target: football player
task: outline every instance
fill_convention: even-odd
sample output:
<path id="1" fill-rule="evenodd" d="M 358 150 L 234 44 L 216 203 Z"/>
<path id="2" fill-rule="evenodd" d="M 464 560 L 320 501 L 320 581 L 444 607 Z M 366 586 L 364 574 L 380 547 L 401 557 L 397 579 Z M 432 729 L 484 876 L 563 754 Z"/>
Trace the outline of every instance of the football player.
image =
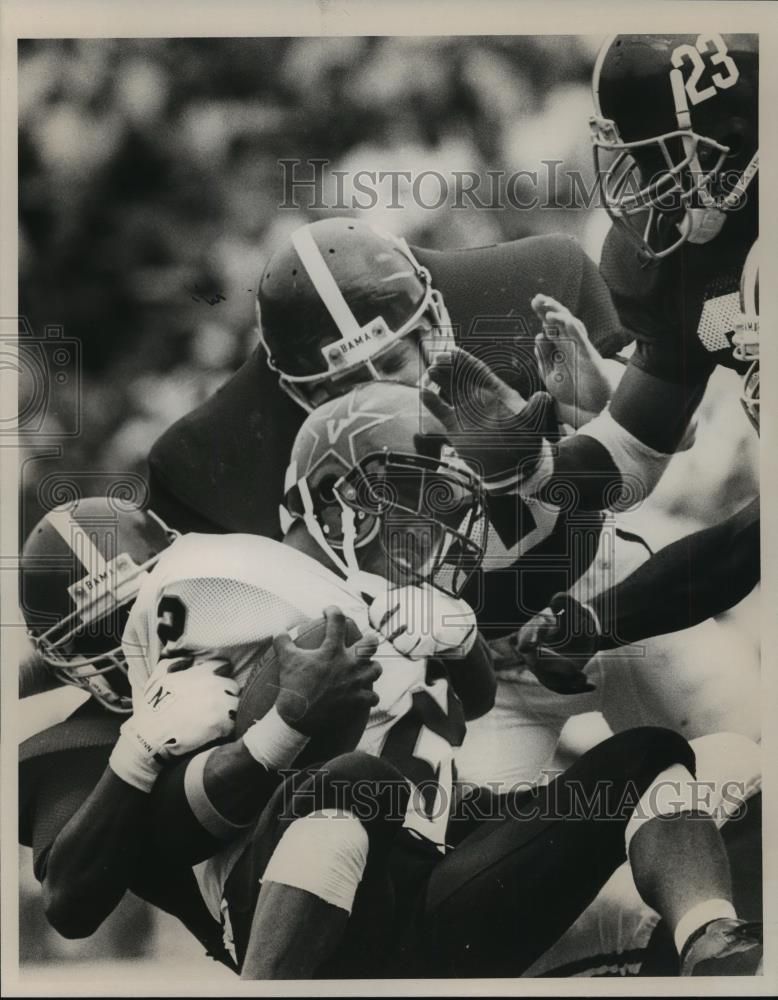
<path id="1" fill-rule="evenodd" d="M 276 717 L 254 724 L 274 729 L 264 748 L 244 736 L 240 760 L 232 744 L 212 748 L 154 778 L 156 797 L 164 781 L 164 803 L 178 800 L 187 821 L 201 827 L 201 843 L 182 835 L 182 817 L 168 814 L 154 841 L 161 851 L 160 832 L 167 833 L 179 860 L 205 853 L 203 837 L 233 842 L 205 864 L 199 878 L 206 897 L 234 934 L 237 956 L 247 976 L 315 973 L 323 963 L 345 961 L 353 967 L 354 951 L 337 952 L 347 922 L 361 943 L 376 921 L 345 919 L 358 891 L 375 906 L 375 881 L 368 877 L 368 855 L 380 861 L 405 829 L 398 865 L 410 874 L 402 898 L 414 936 L 397 941 L 402 958 L 433 971 L 497 972 L 511 953 L 510 968 L 519 970 L 553 941 L 622 858 L 625 836 L 642 890 L 671 921 L 687 972 L 753 967 L 759 945 L 751 929 L 735 920 L 715 828 L 707 820 L 685 825 L 653 823 L 658 779 L 680 782 L 682 811 L 691 807 L 693 758 L 682 738 L 656 729 L 620 735 L 543 792 L 495 805 L 498 820 L 487 830 L 473 830 L 473 813 L 459 824 L 460 847 L 443 861 L 454 784 L 451 756 L 463 712 L 450 689 L 444 709 L 445 681 L 461 666 L 464 709 L 474 704 L 473 661 L 451 662 L 446 673 L 427 672 L 442 652 L 464 649 L 473 636 L 472 618 L 453 596 L 430 599 L 425 582 L 458 591 L 478 560 L 482 515 L 477 483 L 451 456 L 418 454 L 416 438 L 398 453 L 395 443 L 420 424 L 407 388 L 370 386 L 321 407 L 305 423 L 294 452 L 286 495 L 292 551 L 334 564 L 338 586 L 376 595 L 361 613 L 384 629 L 400 657 L 388 664 L 389 682 L 366 732 L 366 746 L 384 759 L 357 754 L 335 762 L 326 773 L 298 790 L 308 808 L 295 806 L 285 820 L 274 804 L 244 838 L 247 799 L 256 803 L 258 777 L 274 762 L 291 761 L 301 748 L 301 735 Z M 136 600 L 123 637 L 132 670 L 142 679 L 157 660 L 188 658 L 190 671 L 227 652 L 216 615 L 202 620 L 210 626 L 208 646 L 197 632 L 196 577 L 179 575 L 183 538 L 161 560 Z M 394 815 L 374 824 L 332 798 L 336 784 L 352 789 L 361 772 L 372 782 L 393 777 L 393 764 L 418 787 L 430 776 L 436 791 L 412 802 L 402 829 Z M 610 824 L 593 819 L 561 828 L 575 794 L 596 791 L 598 780 L 618 789 Z M 149 753 L 138 755 L 137 738 L 111 759 L 126 775 L 125 782 L 148 782 Z M 534 878 L 545 899 L 549 872 L 563 887 L 540 920 L 529 920 L 526 886 Z M 684 885 L 667 865 L 665 840 L 681 834 Z M 314 916 L 317 938 L 307 948 L 289 948 L 288 934 Z M 208 562 L 196 559 L 194 572 L 210 567 L 207 582 L 221 589 L 234 577 L 220 575 L 213 546 L 207 546 Z M 157 706 L 166 705 L 170 672 L 143 687 Z M 504 949 L 518 914 L 527 928 L 518 947 Z M 503 808 L 525 806 L 533 813 L 538 801 L 546 807 L 537 823 Z M 485 920 L 474 919 L 482 908 L 503 918 L 484 936 Z M 258 568 L 244 538 L 242 575 Z M 238 617 L 230 599 L 218 608 L 229 627 Z M 240 641 L 232 648 L 237 674 L 246 666 Z M 624 794 L 631 786 L 646 798 L 624 807 Z M 579 863 L 593 851 L 588 839 L 595 836 L 598 865 Z M 295 600 L 301 599 L 299 574 L 287 565 L 284 572 L 296 583 Z M 488 792 L 477 793 L 476 818 L 488 804 Z M 434 625 L 419 629 L 416 618 L 426 611 Z M 255 907 L 261 876 L 266 905 Z M 424 895 L 432 900 L 422 916 L 416 908 Z M 280 575 L 278 557 L 272 563 L 275 591 Z M 382 409 L 375 403 L 384 394 L 392 401 Z M 299 863 L 301 857 L 317 857 L 317 865 Z M 388 431 L 392 447 L 380 446 Z M 235 552 L 226 555 L 234 573 Z M 330 579 L 320 571 L 317 586 Z"/>
<path id="2" fill-rule="evenodd" d="M 354 699 L 377 701 L 370 689 L 379 668 L 372 663 L 371 619 L 390 637 L 381 654 L 392 658 L 363 742 L 374 752 L 371 775 L 399 760 L 420 791 L 409 807 L 408 825 L 431 844 L 442 843 L 450 801 L 453 746 L 462 740 L 465 716 L 487 712 L 494 693 L 489 657 L 480 656 L 481 674 L 466 655 L 443 672 L 426 666 L 448 650 L 466 653 L 478 643 L 470 610 L 453 596 L 479 559 L 485 526 L 478 482 L 469 472 L 435 455 L 416 454 L 412 434 L 418 426 L 417 393 L 388 386 L 389 400 L 356 392 L 331 412 L 321 411 L 300 436 L 290 469 L 286 545 L 256 536 L 186 536 L 165 550 L 134 600 L 124 631 L 123 645 L 134 692 L 135 713 L 122 730 L 104 777 L 51 847 L 45 877 L 57 886 L 48 909 L 51 919 L 70 934 L 89 933 L 126 886 L 128 853 L 119 851 L 122 827 L 138 833 L 150 791 L 156 831 L 142 839 L 165 871 L 165 859 L 204 861 L 226 842 L 232 845 L 195 872 L 214 919 L 221 918 L 221 890 L 259 807 L 275 787 L 277 769 L 291 765 L 310 736 L 305 718 L 288 725 L 281 701 L 304 702 L 320 725 L 332 726 L 359 707 Z M 363 649 L 352 664 L 351 687 L 328 701 L 282 676 L 277 705 L 240 739 L 195 756 L 171 775 L 159 764 L 159 756 L 186 752 L 238 681 L 242 683 L 277 631 L 321 612 L 335 598 L 364 629 Z M 400 546 L 398 535 L 410 516 L 417 528 L 418 548 Z M 363 764 L 359 755 L 329 774 L 345 782 Z M 299 653 L 300 667 L 317 679 L 309 653 Z M 405 506 L 425 496 L 433 506 L 421 510 Z M 201 688 L 188 695 L 194 673 L 201 674 Z M 90 900 L 77 920 L 71 905 Z M 107 868 L 100 892 L 91 882 Z M 446 677 L 459 676 L 454 690 Z M 373 595 L 369 610 L 362 594 Z M 62 646 L 63 660 L 73 651 Z"/>
<path id="3" fill-rule="evenodd" d="M 494 677 L 477 632 L 473 610 L 458 596 L 483 556 L 487 521 L 480 482 L 443 444 L 442 428 L 421 406 L 415 389 L 383 382 L 358 387 L 312 412 L 298 434 L 288 467 L 283 514 L 284 540 L 246 534 L 212 535 L 189 533 L 168 549 L 133 605 L 122 640 L 134 690 L 141 691 L 161 659 L 185 655 L 228 660 L 232 677 L 242 686 L 275 633 L 321 615 L 323 608 L 334 604 L 366 634 L 374 630 L 382 637 L 374 659 L 384 668 L 373 689 L 380 700 L 372 711 L 358 749 L 406 762 L 410 778 L 426 788 L 427 806 L 412 801 L 409 820 L 428 840 L 442 845 L 446 817 L 435 804 L 450 801 L 453 749 L 463 740 L 465 719 L 485 714 L 493 703 Z M 422 451 L 417 450 L 421 426 L 433 433 Z M 418 740 L 422 749 L 411 765 L 406 760 Z M 445 672 L 437 662 L 446 657 Z M 408 524 L 415 529 L 410 542 Z"/>
<path id="4" fill-rule="evenodd" d="M 222 941 L 221 929 L 204 904 L 191 868 L 174 856 L 163 858 L 153 844 L 153 809 L 150 793 L 161 773 L 182 755 L 233 731 L 237 683 L 224 675 L 224 663 L 200 661 L 189 669 L 184 659 L 163 661 L 133 704 L 120 637 L 141 585 L 177 536 L 153 514 L 111 498 L 84 498 L 50 511 L 31 532 L 21 555 L 21 604 L 37 650 L 55 679 L 87 691 L 91 697 L 63 722 L 34 735 L 21 745 L 19 755 L 20 842 L 32 848 L 34 873 L 42 885 L 46 913 L 52 925 L 66 937 L 89 936 L 113 909 L 128 888 L 149 902 L 177 916 L 214 957 L 233 967 Z M 301 657 L 294 648 L 280 643 L 280 676 L 286 699 L 293 697 L 296 726 L 316 728 L 313 705 L 326 715 L 355 710 L 368 693 L 342 683 L 366 662 L 336 642 Z M 318 698 L 311 697 L 309 677 L 318 673 Z M 253 733 L 257 748 L 269 742 Z M 307 696 L 302 713 L 296 699 Z M 274 787 L 266 781 L 266 799 Z"/>
<path id="5" fill-rule="evenodd" d="M 583 603 L 570 594 L 556 594 L 548 608 L 519 631 L 516 637 L 517 650 L 545 685 L 566 693 L 581 684 L 581 672 L 596 651 L 644 640 L 656 635 L 688 628 L 726 611 L 748 595 L 758 583 L 760 574 L 760 517 L 758 496 L 727 520 L 687 536 L 665 547 L 622 581 Z M 738 317 L 733 342 L 733 354 L 748 365 L 742 384 L 741 402 L 753 426 L 759 433 L 760 378 L 759 367 L 759 292 L 758 243 L 753 244 L 741 276 Z"/>
<path id="6" fill-rule="evenodd" d="M 723 612 L 747 596 L 759 581 L 760 553 L 759 497 L 726 521 L 683 538 L 661 550 L 627 578 L 586 602 L 567 594 L 556 594 L 548 609 L 528 623 L 516 636 L 517 655 L 544 685 L 567 698 L 592 676 L 591 660 L 599 651 L 643 640 L 660 633 L 687 628 Z M 574 968 L 582 973 L 626 963 L 634 970 L 645 966 L 656 974 L 648 947 L 657 920 L 640 902 L 627 873 L 622 872 L 610 882 L 596 902 L 532 971 L 537 974 L 561 974 Z M 760 858 L 759 799 L 761 763 L 757 745 L 733 734 L 722 734 L 691 741 L 698 756 L 698 777 L 704 774 L 717 795 L 725 785 L 739 781 L 750 801 L 745 820 L 725 829 L 725 837 L 733 846 L 733 875 L 742 906 L 754 917 L 761 911 L 761 866 L 752 860 Z M 749 254 L 741 277 L 739 315 L 735 322 L 734 352 L 749 363 L 742 389 L 742 405 L 758 433 L 759 427 L 759 326 L 758 249 L 756 243 Z M 706 764 L 700 768 L 700 751 Z"/>
<path id="7" fill-rule="evenodd" d="M 454 339 L 497 369 L 523 401 L 545 387 L 536 363 L 534 342 L 542 327 L 529 302 L 538 291 L 554 297 L 583 321 L 597 353 L 581 350 L 576 361 L 579 405 L 590 413 L 602 407 L 610 375 L 598 369 L 600 355 L 610 359 L 627 341 L 598 270 L 572 238 L 560 236 L 529 238 L 483 248 L 444 252 L 413 248 L 357 219 L 335 218 L 303 226 L 278 247 L 261 273 L 258 296 L 262 344 L 236 375 L 212 399 L 169 429 L 152 448 L 149 460 L 153 506 L 181 530 L 242 531 L 277 535 L 277 506 L 283 495 L 283 474 L 293 438 L 309 407 L 361 380 L 378 378 L 416 385 L 435 354 Z M 490 544 L 500 564 L 509 564 L 530 548 L 545 561 L 545 571 L 526 575 L 522 599 L 511 602 L 509 621 L 522 620 L 546 603 L 553 581 L 569 575 L 555 555 L 578 550 L 581 573 L 592 556 L 592 536 L 598 536 L 597 514 L 586 517 L 587 544 L 570 546 L 567 512 L 559 516 L 512 498 L 502 511 L 490 510 L 493 528 Z M 555 438 L 559 424 L 557 415 L 540 405 L 534 418 Z M 569 405 L 563 419 L 576 419 Z M 591 399 L 579 388 L 591 385 Z"/>
<path id="8" fill-rule="evenodd" d="M 594 791 L 601 780 L 624 793 L 626 781 L 655 800 L 654 778 L 683 777 L 685 807 L 692 756 L 681 736 L 653 728 L 619 735 L 546 789 L 492 800 L 486 789 L 474 789 L 468 815 L 451 817 L 461 794 L 451 758 L 464 733 L 464 719 L 488 708 L 494 686 L 473 675 L 477 661 L 445 658 L 441 674 L 440 655 L 467 652 L 475 623 L 471 610 L 455 598 L 482 556 L 484 509 L 479 483 L 444 444 L 443 428 L 424 411 L 415 388 L 378 382 L 362 385 L 313 409 L 297 437 L 286 481 L 284 542 L 238 535 L 242 563 L 230 548 L 231 537 L 191 536 L 185 575 L 175 549 L 136 603 L 125 633 L 125 645 L 149 650 L 149 670 L 158 654 L 226 646 L 240 671 L 241 645 L 221 635 L 235 629 L 242 605 L 223 596 L 237 569 L 256 577 L 266 607 L 284 597 L 286 617 L 315 594 L 337 593 L 340 605 L 357 623 L 372 622 L 387 638 L 377 655 L 386 665 L 375 687 L 381 698 L 368 723 L 358 754 L 337 760 L 298 788 L 278 790 L 286 815 L 271 805 L 248 835 L 235 838 L 235 814 L 250 782 L 232 785 L 232 800 L 219 791 L 219 772 L 198 757 L 187 765 L 182 782 L 194 813 L 231 843 L 205 863 L 199 877 L 214 916 L 221 913 L 245 979 L 372 974 L 517 974 L 555 939 L 623 858 L 625 830 L 637 879 L 656 907 L 670 917 L 686 971 L 702 972 L 703 955 L 721 972 L 741 946 L 752 965 L 759 947 L 733 915 L 717 831 L 708 821 L 673 827 L 685 844 L 683 880 L 675 870 L 666 880 L 667 860 L 657 841 L 670 834 L 671 826 L 649 821 L 639 831 L 631 808 L 614 809 L 613 822 L 565 822 L 577 790 Z M 402 826 L 384 814 L 382 790 L 367 821 L 360 819 L 354 787 L 393 787 L 390 766 L 415 785 Z M 171 597 L 171 632 L 155 639 L 149 610 Z M 215 576 L 212 612 L 204 615 L 203 565 Z M 237 636 L 261 627 L 261 616 L 239 623 Z M 725 944 L 721 931 L 731 927 L 734 938 Z M 338 801 L 334 785 L 346 786 Z"/>
<path id="9" fill-rule="evenodd" d="M 703 33 L 698 35 L 616 35 L 604 44 L 594 67 L 592 134 L 598 180 L 604 204 L 614 221 L 603 246 L 600 269 L 625 327 L 637 343 L 607 409 L 557 449 L 550 438 L 543 454 L 515 473 L 524 496 L 544 495 L 543 483 L 568 484 L 578 492 L 578 506 L 601 508 L 620 502 L 621 489 L 628 496 L 651 490 L 681 445 L 710 376 L 718 364 L 744 374 L 751 362 L 732 348 L 738 311 L 738 287 L 746 258 L 758 234 L 758 39 L 756 35 Z M 557 310 L 546 294 L 533 302 L 541 318 Z M 471 378 L 466 357 L 455 356 L 465 382 Z"/>
<path id="10" fill-rule="evenodd" d="M 743 374 L 749 362 L 731 351 L 738 311 L 738 289 L 746 258 L 758 234 L 758 39 L 757 35 L 702 33 L 698 35 L 618 35 L 605 41 L 593 72 L 594 115 L 592 129 L 597 174 L 604 203 L 614 222 L 602 250 L 601 269 L 623 322 L 636 338 L 636 347 L 610 409 L 614 421 L 661 454 L 675 452 L 683 426 L 701 398 L 712 370 L 719 364 Z M 634 406 L 635 397 L 655 394 L 658 418 Z"/>
<path id="11" fill-rule="evenodd" d="M 34 874 L 42 886 L 47 916 L 58 931 L 68 937 L 90 934 L 114 907 L 128 887 L 153 904 L 178 916 L 209 952 L 230 961 L 223 948 L 219 929 L 203 904 L 190 868 L 167 866 L 163 878 L 153 856 L 144 856 L 142 865 L 136 863 L 141 846 L 142 796 L 107 771 L 109 757 L 133 704 L 121 644 L 121 632 L 141 582 L 177 535 L 156 517 L 117 500 L 85 498 L 51 511 L 35 526 L 25 544 L 20 563 L 20 602 L 40 661 L 55 685 L 65 683 L 86 691 L 91 696 L 69 718 L 30 737 L 19 748 L 19 842 L 32 848 Z M 62 852 L 53 850 L 56 843 L 69 846 L 65 861 L 78 863 L 78 875 L 68 901 L 61 870 Z M 91 826 L 78 832 L 86 839 L 74 844 L 69 836 L 73 820 L 86 803 Z M 201 720 L 206 729 L 213 720 L 213 711 Z M 98 804 L 97 812 L 89 806 L 91 796 Z"/>
<path id="12" fill-rule="evenodd" d="M 624 324 L 637 344 L 607 411 L 588 426 L 578 456 L 570 449 L 557 460 L 557 472 L 615 467 L 614 479 L 636 475 L 646 481 L 646 471 L 654 464 L 659 475 L 678 446 L 717 364 L 744 374 L 751 362 L 732 348 L 738 312 L 738 288 L 748 253 L 758 236 L 758 36 L 704 33 L 697 35 L 618 35 L 608 39 L 598 55 L 592 79 L 595 113 L 591 123 L 597 174 L 603 201 L 614 222 L 603 247 L 600 269 Z"/>
<path id="13" fill-rule="evenodd" d="M 603 249 L 601 269 L 624 323 L 638 339 L 629 379 L 650 392 L 652 377 L 701 392 L 716 363 L 739 370 L 742 359 L 732 358 L 731 343 L 738 312 L 738 288 L 746 257 L 758 234 L 758 43 L 757 35 L 702 33 L 698 35 L 615 35 L 605 42 L 596 61 L 592 83 L 595 113 L 591 123 L 597 173 L 604 204 L 614 222 Z"/>
<path id="14" fill-rule="evenodd" d="M 125 663 L 132 681 L 134 710 L 104 762 L 117 726 L 101 731 L 88 768 L 66 781 L 65 769 L 75 759 L 63 752 L 48 776 L 27 765 L 26 814 L 51 921 L 70 937 L 91 933 L 129 887 L 178 913 L 180 881 L 192 896 L 192 863 L 203 862 L 248 829 L 278 783 L 277 770 L 289 766 L 322 726 L 328 730 L 366 707 L 375 706 L 365 739 L 373 751 L 369 766 L 394 773 L 388 760 L 401 760 L 420 792 L 407 813 L 433 842 L 442 841 L 441 810 L 449 810 L 452 746 L 461 741 L 465 716 L 487 712 L 494 694 L 490 661 L 483 653 L 425 671 L 431 656 L 479 648 L 471 611 L 453 596 L 478 558 L 484 522 L 478 482 L 471 474 L 434 456 L 417 455 L 409 429 L 419 426 L 407 400 L 380 400 L 351 397 L 341 414 L 321 414 L 321 423 L 302 436 L 293 460 L 301 478 L 290 477 L 287 545 L 257 536 L 188 536 L 152 549 L 142 533 L 158 522 L 137 511 L 129 520 L 107 518 L 111 504 L 85 500 L 74 511 L 56 511 L 35 531 L 23 557 L 25 602 L 41 651 L 70 682 L 100 684 L 96 691 L 113 705 L 107 679 L 116 676 L 126 698 Z M 288 660 L 275 707 L 241 737 L 174 767 L 170 760 L 231 731 L 237 689 L 279 629 L 322 613 L 331 598 L 340 601 L 364 630 L 359 649 L 342 649 L 343 612 L 329 608 L 333 634 L 327 636 L 324 664 L 280 638 L 275 643 Z M 183 914 L 213 954 L 226 953 L 214 943 L 212 922 L 220 920 L 220 887 L 235 856 L 229 852 L 196 871 L 202 893 L 216 907 Z M 372 661 L 371 618 L 391 637 L 382 654 L 391 658 L 379 707 L 372 685 L 381 667 Z M 437 506 L 423 514 L 389 502 L 381 489 L 399 489 L 405 502 L 428 483 Z M 417 536 L 419 550 L 399 548 L 394 533 L 415 513 L 429 528 Z M 321 527 L 308 508 L 312 489 L 317 507 L 336 504 L 330 489 L 339 479 L 344 506 Z M 70 721 L 62 751 L 83 747 L 82 713 Z M 359 552 L 360 567 L 382 568 L 382 577 L 364 570 L 347 585 L 339 560 L 357 570 L 351 553 Z M 340 767 L 338 780 L 348 780 L 348 766 L 364 769 L 364 754 Z M 50 753 L 49 733 L 24 758 Z M 388 590 L 386 576 L 420 585 Z M 53 588 L 51 549 L 56 567 L 68 578 Z M 355 462 L 355 449 L 372 460 L 365 469 Z M 124 626 L 123 663 L 114 642 Z M 451 596 L 425 583 L 429 578 L 452 590 Z M 376 530 L 379 512 L 386 521 L 386 537 Z M 374 594 L 369 611 L 362 593 Z M 406 451 L 389 449 L 398 441 Z"/>

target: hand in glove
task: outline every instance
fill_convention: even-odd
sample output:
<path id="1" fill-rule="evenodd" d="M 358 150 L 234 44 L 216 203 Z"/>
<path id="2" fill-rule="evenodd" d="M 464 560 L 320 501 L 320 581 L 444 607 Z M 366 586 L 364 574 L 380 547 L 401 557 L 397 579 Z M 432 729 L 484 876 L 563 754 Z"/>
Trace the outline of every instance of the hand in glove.
<path id="1" fill-rule="evenodd" d="M 481 476 L 487 489 L 493 493 L 515 488 L 517 481 L 530 476 L 540 459 L 543 440 L 549 426 L 549 416 L 554 414 L 553 398 L 547 393 L 537 392 L 527 401 L 490 369 L 487 364 L 460 347 L 438 354 L 427 372 L 427 381 L 439 387 L 439 394 L 428 387 L 422 389 L 422 399 L 427 408 L 445 428 L 448 442 Z"/>
<path id="2" fill-rule="evenodd" d="M 464 600 L 455 598 L 427 584 L 380 589 L 369 608 L 370 625 L 379 632 L 403 655 L 415 660 L 430 657 L 457 655 L 466 656 L 472 648 L 477 635 L 477 626 L 474 612 Z"/>
<path id="3" fill-rule="evenodd" d="M 558 593 L 552 598 L 549 608 L 530 619 L 517 633 L 516 645 L 519 656 L 545 687 L 562 694 L 573 694 L 595 690 L 583 671 L 598 648 L 599 626 L 593 611 L 566 593 Z"/>
<path id="4" fill-rule="evenodd" d="M 109 764 L 118 777 L 140 790 L 149 792 L 162 768 L 173 757 L 185 754 L 215 740 L 229 737 L 233 731 L 239 692 L 238 683 L 222 673 L 230 671 L 229 664 L 224 661 L 199 662 L 190 666 L 188 659 L 161 662 L 150 677 L 140 697 L 134 697 L 133 715 L 122 725 L 119 738 L 112 752 Z"/>

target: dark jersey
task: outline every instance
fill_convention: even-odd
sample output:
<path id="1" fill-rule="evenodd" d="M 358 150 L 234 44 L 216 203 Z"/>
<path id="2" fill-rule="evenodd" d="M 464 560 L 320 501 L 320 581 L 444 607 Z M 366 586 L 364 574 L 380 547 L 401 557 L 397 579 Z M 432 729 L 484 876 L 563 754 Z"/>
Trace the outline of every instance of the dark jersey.
<path id="1" fill-rule="evenodd" d="M 657 262 L 645 261 L 630 238 L 619 225 L 614 225 L 607 235 L 603 248 L 600 268 L 625 327 L 633 333 L 638 344 L 632 362 L 653 376 L 672 382 L 691 384 L 704 383 L 718 364 L 744 373 L 745 367 L 733 358 L 731 341 L 739 311 L 739 288 L 745 260 L 757 236 L 757 209 L 755 198 L 738 213 L 733 213 L 719 236 L 708 243 L 696 245 L 687 242 L 676 252 Z"/>
<path id="2" fill-rule="evenodd" d="M 212 398 L 174 424 L 153 446 L 149 457 L 153 509 L 178 529 L 272 534 L 278 534 L 278 506 L 283 496 L 283 480 L 293 441 L 306 414 L 281 391 L 259 348 Z M 558 299 L 585 322 L 593 342 L 604 355 L 612 356 L 628 341 L 601 276 L 575 240 L 562 236 L 529 238 L 483 248 L 449 251 L 413 250 L 420 262 L 430 269 L 434 286 L 443 294 L 459 341 L 468 349 L 504 340 L 509 341 L 516 357 L 517 386 L 525 392 L 540 388 L 532 342 L 541 327 L 530 307 L 530 298 L 541 291 Z"/>
<path id="3" fill-rule="evenodd" d="M 180 531 L 259 533 L 274 536 L 278 534 L 278 506 L 282 499 L 284 474 L 294 439 L 305 415 L 281 390 L 259 349 L 210 400 L 172 426 L 153 446 L 149 458 L 152 509 Z M 534 339 L 541 326 L 530 306 L 531 298 L 540 291 L 557 299 L 585 322 L 592 341 L 604 356 L 612 356 L 629 341 L 598 270 L 574 239 L 556 235 L 528 238 L 482 248 L 448 251 L 413 249 L 416 256 L 431 272 L 433 285 L 443 294 L 459 344 L 475 354 L 492 357 L 495 345 L 505 346 L 506 367 L 499 372 L 526 396 L 542 387 L 534 355 Z M 498 531 L 505 551 L 500 557 L 503 566 L 522 555 L 521 539 L 529 539 L 532 548 L 543 543 L 559 553 L 574 551 L 569 539 L 570 523 L 567 515 L 540 520 L 526 504 L 516 500 L 512 509 L 499 511 Z M 510 583 L 509 590 L 518 593 L 495 617 L 515 621 L 543 605 L 557 585 L 533 599 L 522 595 L 522 586 Z M 503 580 L 494 591 L 505 589 Z"/>

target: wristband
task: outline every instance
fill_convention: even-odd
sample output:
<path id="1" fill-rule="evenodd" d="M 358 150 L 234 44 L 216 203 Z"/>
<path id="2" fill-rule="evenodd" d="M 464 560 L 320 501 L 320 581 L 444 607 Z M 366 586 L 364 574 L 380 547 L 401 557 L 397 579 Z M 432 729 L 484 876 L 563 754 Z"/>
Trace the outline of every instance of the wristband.
<path id="1" fill-rule="evenodd" d="M 270 771 L 276 771 L 290 766 L 308 743 L 309 738 L 287 724 L 280 716 L 274 705 L 262 719 L 255 722 L 243 735 L 243 742 L 252 757 Z"/>
<path id="2" fill-rule="evenodd" d="M 142 737 L 132 724 L 132 718 L 122 725 L 119 737 L 109 757 L 109 766 L 116 776 L 128 784 L 145 793 L 150 793 L 164 765 L 163 760 L 154 753 L 153 749 Z"/>

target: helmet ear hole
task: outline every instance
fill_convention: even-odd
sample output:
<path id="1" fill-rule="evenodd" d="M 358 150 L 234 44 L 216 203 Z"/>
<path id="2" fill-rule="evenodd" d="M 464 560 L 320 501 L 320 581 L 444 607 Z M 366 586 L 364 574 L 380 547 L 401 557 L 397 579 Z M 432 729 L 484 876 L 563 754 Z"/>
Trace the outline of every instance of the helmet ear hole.
<path id="1" fill-rule="evenodd" d="M 323 505 L 328 506 L 332 505 L 336 503 L 334 488 L 338 478 L 334 475 L 329 475 L 322 478 L 317 488 L 317 495 L 318 499 Z"/>
<path id="2" fill-rule="evenodd" d="M 730 148 L 727 154 L 727 159 L 739 156 L 743 149 L 743 136 L 738 132 L 727 135 L 722 139 L 722 143 Z"/>

